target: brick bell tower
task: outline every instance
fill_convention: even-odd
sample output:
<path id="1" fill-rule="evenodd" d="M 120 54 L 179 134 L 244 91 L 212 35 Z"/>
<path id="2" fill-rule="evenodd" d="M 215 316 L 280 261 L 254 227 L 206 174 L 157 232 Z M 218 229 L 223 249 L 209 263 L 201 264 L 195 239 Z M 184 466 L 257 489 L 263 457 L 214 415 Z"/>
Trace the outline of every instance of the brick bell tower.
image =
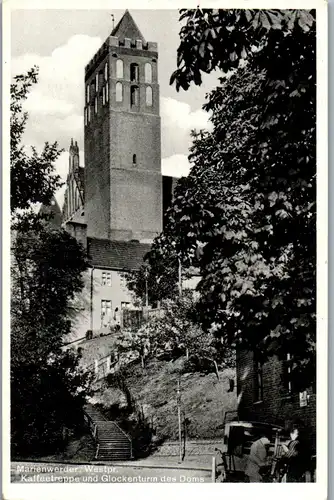
<path id="1" fill-rule="evenodd" d="M 160 129 L 157 43 L 146 42 L 130 14 L 127 10 L 122 18 L 99 50 L 85 68 L 85 211 L 88 237 L 125 241 L 135 239 L 141 241 L 152 240 L 162 229 L 161 133 Z"/>

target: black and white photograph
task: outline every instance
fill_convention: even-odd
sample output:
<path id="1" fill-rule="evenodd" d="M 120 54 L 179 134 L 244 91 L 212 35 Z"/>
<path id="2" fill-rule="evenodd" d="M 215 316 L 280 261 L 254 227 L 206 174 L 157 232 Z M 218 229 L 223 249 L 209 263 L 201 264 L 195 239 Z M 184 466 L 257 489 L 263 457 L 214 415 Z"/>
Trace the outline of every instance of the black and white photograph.
<path id="1" fill-rule="evenodd" d="M 289 496 L 289 487 L 278 483 L 298 483 L 304 498 L 327 498 L 327 42 L 325 2 L 269 2 L 266 9 L 253 2 L 200 4 L 148 3 L 91 2 L 42 5 L 30 0 L 7 6 L 8 60 L 4 59 L 4 90 L 7 94 L 8 144 L 4 151 L 4 203 L 8 204 L 7 260 L 3 260 L 6 320 L 3 329 L 4 389 L 3 403 L 6 440 L 5 498 L 61 498 L 65 491 L 93 492 L 102 486 L 110 499 L 115 484 L 131 485 L 132 497 L 138 484 L 184 484 L 197 495 L 205 494 L 205 484 L 215 483 L 213 495 L 225 496 L 235 487 L 245 494 Z"/>

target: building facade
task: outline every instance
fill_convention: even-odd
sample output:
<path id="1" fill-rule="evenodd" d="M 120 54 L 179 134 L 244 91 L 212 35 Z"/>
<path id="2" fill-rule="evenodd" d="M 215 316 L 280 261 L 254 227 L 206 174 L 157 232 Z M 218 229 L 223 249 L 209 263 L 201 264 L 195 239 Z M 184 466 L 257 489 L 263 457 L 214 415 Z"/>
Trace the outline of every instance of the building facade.
<path id="1" fill-rule="evenodd" d="M 294 385 L 291 376 L 291 360 L 288 355 L 286 360 L 281 360 L 276 356 L 272 356 L 266 363 L 261 363 L 254 352 L 245 350 L 237 352 L 237 381 L 238 403 L 238 415 L 241 420 L 246 420 L 271 423 L 287 428 L 291 423 L 299 422 L 304 426 L 309 444 L 314 455 L 316 452 L 316 394 L 315 385 L 301 392 Z"/>

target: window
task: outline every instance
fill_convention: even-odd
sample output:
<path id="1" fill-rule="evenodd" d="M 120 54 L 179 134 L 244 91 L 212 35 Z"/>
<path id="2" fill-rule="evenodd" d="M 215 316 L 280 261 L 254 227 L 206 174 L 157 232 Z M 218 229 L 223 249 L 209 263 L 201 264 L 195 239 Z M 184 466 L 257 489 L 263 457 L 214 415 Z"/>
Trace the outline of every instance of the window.
<path id="1" fill-rule="evenodd" d="M 146 105 L 148 106 L 152 106 L 153 100 L 152 93 L 152 89 L 149 85 L 146 89 Z"/>
<path id="2" fill-rule="evenodd" d="M 84 117 L 85 125 L 89 124 L 88 123 L 88 115 L 87 106 L 84 111 Z"/>
<path id="3" fill-rule="evenodd" d="M 88 106 L 88 122 L 90 122 L 91 118 L 91 108 L 92 107 Z"/>
<path id="4" fill-rule="evenodd" d="M 105 286 L 111 286 L 111 273 L 109 272 L 102 272 L 102 285 Z"/>
<path id="5" fill-rule="evenodd" d="M 130 80 L 133 82 L 138 82 L 139 80 L 139 69 L 138 64 L 134 63 L 133 63 L 131 64 L 130 65 Z"/>
<path id="6" fill-rule="evenodd" d="M 133 154 L 133 162 L 132 160 L 133 164 L 135 164 L 137 163 L 137 159 L 136 154 Z"/>
<path id="7" fill-rule="evenodd" d="M 125 309 L 129 308 L 130 304 L 130 302 L 121 302 L 121 308 L 122 310 Z"/>
<path id="8" fill-rule="evenodd" d="M 95 80 L 95 89 L 96 93 L 98 92 L 99 88 L 99 75 L 97 72 Z"/>
<path id="9" fill-rule="evenodd" d="M 286 391 L 290 394 L 291 393 L 293 389 L 292 380 L 292 365 L 293 359 L 292 361 L 292 357 L 289 353 L 286 355 L 286 359 L 283 363 L 283 384 L 285 391 Z"/>
<path id="10" fill-rule="evenodd" d="M 106 95 L 105 93 L 106 97 L 104 98 L 106 98 L 106 102 L 110 101 L 109 100 L 109 83 L 107 83 L 105 89 Z"/>
<path id="11" fill-rule="evenodd" d="M 101 303 L 101 325 L 102 327 L 107 326 L 111 323 L 112 316 L 111 311 L 112 313 L 111 305 L 111 301 L 109 300 L 102 300 Z"/>
<path id="12" fill-rule="evenodd" d="M 116 102 L 122 102 L 123 98 L 123 87 L 122 83 L 118 82 L 116 84 Z"/>
<path id="13" fill-rule="evenodd" d="M 116 65 L 116 78 L 124 79 L 123 78 L 124 69 L 123 60 L 119 59 L 118 59 L 117 58 Z"/>
<path id="14" fill-rule="evenodd" d="M 90 87 L 88 84 L 86 87 L 86 103 L 89 103 L 90 99 Z"/>
<path id="15" fill-rule="evenodd" d="M 145 63 L 145 82 L 147 83 L 151 83 L 152 81 L 152 67 L 150 63 Z"/>
<path id="16" fill-rule="evenodd" d="M 254 398 L 255 402 L 264 400 L 263 399 L 263 364 L 259 360 L 255 358 L 254 361 Z"/>
<path id="17" fill-rule="evenodd" d="M 96 96 L 94 102 L 94 106 L 95 114 L 99 113 L 98 112 L 98 99 Z"/>
<path id="18" fill-rule="evenodd" d="M 103 106 L 105 105 L 106 101 L 106 89 L 104 86 L 102 89 L 102 102 Z"/>
<path id="19" fill-rule="evenodd" d="M 104 77 L 105 81 L 108 81 L 108 65 L 106 62 L 104 69 Z"/>
<path id="20" fill-rule="evenodd" d="M 132 86 L 131 89 L 131 106 L 138 106 L 139 104 L 139 88 L 136 86 Z"/>

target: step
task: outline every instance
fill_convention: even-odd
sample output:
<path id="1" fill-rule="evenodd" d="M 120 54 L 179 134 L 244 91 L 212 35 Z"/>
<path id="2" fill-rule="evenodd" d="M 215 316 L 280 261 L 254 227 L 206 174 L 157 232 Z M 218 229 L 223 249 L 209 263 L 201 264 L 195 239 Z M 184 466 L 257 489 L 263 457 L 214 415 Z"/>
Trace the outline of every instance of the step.
<path id="1" fill-rule="evenodd" d="M 105 443 L 115 443 L 127 445 L 130 444 L 131 441 L 123 439 L 114 439 L 106 438 L 104 439 L 98 439 L 98 441 L 100 444 Z"/>
<path id="2" fill-rule="evenodd" d="M 113 435 L 101 435 L 99 432 L 98 435 L 98 439 L 101 440 L 113 440 L 113 439 L 117 440 L 121 440 L 125 442 L 128 441 L 130 441 L 130 439 L 125 436 L 119 435 L 111 436 Z"/>
<path id="3" fill-rule="evenodd" d="M 131 446 L 127 446 L 123 444 L 119 444 L 111 443 L 110 444 L 106 444 L 100 445 L 99 449 L 102 450 L 130 450 Z"/>

